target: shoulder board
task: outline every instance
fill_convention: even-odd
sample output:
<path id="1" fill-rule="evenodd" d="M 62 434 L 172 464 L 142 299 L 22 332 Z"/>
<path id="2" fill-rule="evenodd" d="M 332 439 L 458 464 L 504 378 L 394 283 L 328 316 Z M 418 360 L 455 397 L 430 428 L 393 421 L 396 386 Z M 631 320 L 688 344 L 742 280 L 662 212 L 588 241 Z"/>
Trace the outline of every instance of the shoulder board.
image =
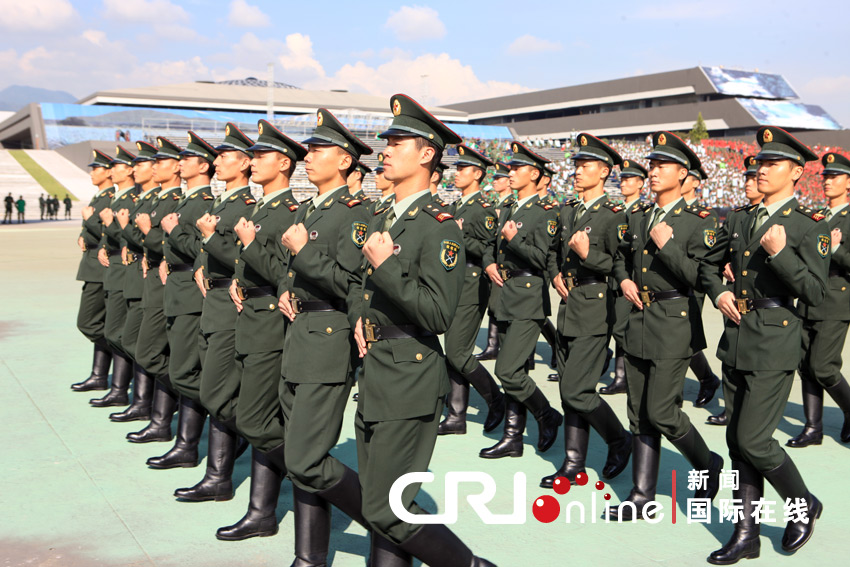
<path id="1" fill-rule="evenodd" d="M 488 208 L 492 206 L 490 203 L 482 198 L 479 198 L 477 202 L 484 208 Z"/>
<path id="2" fill-rule="evenodd" d="M 698 216 L 701 218 L 706 218 L 711 215 L 711 210 L 707 208 L 700 205 L 690 205 L 686 207 L 685 206 L 685 210 L 690 213 Z"/>
<path id="3" fill-rule="evenodd" d="M 733 212 L 747 211 L 757 206 L 759 205 L 756 205 L 748 204 L 737 208 L 733 209 Z"/>
<path id="4" fill-rule="evenodd" d="M 346 202 L 346 203 L 349 208 L 353 207 L 362 203 L 362 201 L 358 199 L 351 199 Z"/>
<path id="5" fill-rule="evenodd" d="M 210 194 L 204 193 L 206 194 L 202 194 L 203 201 L 204 200 L 214 200 L 214 197 Z"/>
<path id="6" fill-rule="evenodd" d="M 537 204 L 545 210 L 550 210 L 554 208 L 554 205 L 546 201 L 542 200 L 537 200 Z"/>
<path id="7" fill-rule="evenodd" d="M 820 221 L 825 219 L 825 215 L 821 213 L 803 205 L 799 205 L 796 210 L 803 215 L 808 217 L 815 221 Z"/>
<path id="8" fill-rule="evenodd" d="M 644 212 L 649 209 L 653 207 L 653 203 L 647 202 L 638 202 L 640 203 L 636 203 L 632 208 L 632 211 L 635 212 L 640 211 Z"/>
<path id="9" fill-rule="evenodd" d="M 254 199 L 252 195 L 249 194 L 244 196 L 244 201 L 246 205 L 251 205 L 256 204 L 256 200 Z"/>
<path id="10" fill-rule="evenodd" d="M 564 204 L 564 206 L 569 206 L 573 207 L 577 205 L 580 201 L 579 199 L 571 199 L 573 200 L 566 201 Z"/>
<path id="11" fill-rule="evenodd" d="M 433 202 L 436 204 L 442 207 L 446 207 L 450 204 L 441 199 L 437 199 Z"/>
<path id="12" fill-rule="evenodd" d="M 618 213 L 616 212 L 621 212 L 623 209 L 621 205 L 621 204 L 611 201 L 607 201 L 602 205 L 606 208 L 607 208 L 613 212 Z"/>
<path id="13" fill-rule="evenodd" d="M 180 194 L 177 192 L 175 192 L 172 197 L 174 199 L 172 200 L 179 201 L 180 199 Z"/>
<path id="14" fill-rule="evenodd" d="M 441 223 L 447 220 L 454 218 L 451 214 L 441 211 L 437 208 L 432 205 L 434 204 L 429 204 L 424 207 L 423 210 L 435 218 L 439 222 Z"/>

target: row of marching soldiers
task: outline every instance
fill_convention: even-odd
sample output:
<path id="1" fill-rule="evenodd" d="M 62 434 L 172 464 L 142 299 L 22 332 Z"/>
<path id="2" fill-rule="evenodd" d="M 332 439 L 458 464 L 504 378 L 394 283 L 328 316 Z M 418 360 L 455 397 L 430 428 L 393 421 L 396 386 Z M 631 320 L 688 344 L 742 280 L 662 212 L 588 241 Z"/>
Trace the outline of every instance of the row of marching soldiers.
<path id="1" fill-rule="evenodd" d="M 703 172 L 694 151 L 670 132 L 655 133 L 648 168 L 626 159 L 591 134 L 581 134 L 575 159 L 578 199 L 560 208 L 544 194 L 551 174 L 545 159 L 516 141 L 509 164 L 496 164 L 472 148 L 459 144 L 455 183 L 463 195 L 449 205 L 436 195 L 444 148 L 463 140 L 409 97 L 396 94 L 389 103 L 394 116 L 374 177 L 382 198 L 369 203 L 359 186 L 368 169 L 357 160 L 373 151 L 323 108 L 312 136 L 299 144 L 262 119 L 255 142 L 231 123 L 217 148 L 190 131 L 185 149 L 160 136 L 155 146 L 139 141 L 136 156 L 119 147 L 115 157 L 95 151 L 90 173 L 98 192 L 83 212 L 79 280 L 84 282 L 77 327 L 95 344 L 91 377 L 71 387 L 78 391 L 110 389 L 94 406 L 126 406 L 131 380 L 134 401 L 112 421 L 150 420 L 146 427 L 126 436 L 132 442 L 172 441 L 171 417 L 178 412 L 177 438 L 171 450 L 146 462 L 150 468 L 197 467 L 203 423 L 210 418 L 206 471 L 199 484 L 174 491 L 180 501 L 226 500 L 233 497 L 232 472 L 237 456 L 252 446 L 250 507 L 242 519 L 215 534 L 224 541 L 277 533 L 275 510 L 283 477 L 293 482 L 296 566 L 325 566 L 330 538 L 331 504 L 371 531 L 370 566 L 404 566 L 415 557 L 430 565 L 487 566 L 447 528 L 437 524 L 413 525 L 397 519 L 388 506 L 389 487 L 403 473 L 427 470 L 437 434 L 465 433 L 470 383 L 488 405 L 485 432 L 504 424 L 502 439 L 479 453 L 482 458 L 521 457 L 528 411 L 538 421 L 538 451 L 550 449 L 564 424 L 564 465 L 540 483 L 548 488 L 584 472 L 591 426 L 609 446 L 601 476 L 612 479 L 633 462 L 632 507 L 610 508 L 612 516 L 642 518 L 643 505 L 655 499 L 662 434 L 709 480 L 694 496 L 714 499 L 724 459 L 708 447 L 681 409 L 683 381 L 689 364 L 701 380 L 698 406 L 711 400 L 720 383 L 705 361 L 701 308 L 706 294 L 727 319 L 719 349 L 726 411 L 713 419 L 729 426 L 727 440 L 745 510 L 729 542 L 708 560 L 723 565 L 759 555 L 758 526 L 751 513 L 767 478 L 782 498 L 803 504 L 805 521 L 789 521 L 781 545 L 792 552 L 808 541 L 823 506 L 809 491 L 793 463 L 773 438 L 798 366 L 804 375 L 807 421 L 799 446 L 820 442 L 823 389 L 850 413 L 850 389 L 840 375 L 840 353 L 850 316 L 847 295 L 833 297 L 839 281 L 849 285 L 840 233 L 825 227 L 846 220 L 849 162 L 837 153 L 824 156 L 829 215 L 797 205 L 793 186 L 814 154 L 789 134 L 774 126 L 758 131 L 761 153 L 748 161 L 748 197 L 752 204 L 733 211 L 720 228 L 716 214 L 691 200 Z M 541 332 L 556 354 L 562 414 L 553 407 L 527 372 Z M 332 457 L 355 374 L 360 377 L 356 427 L 358 472 Z M 628 431 L 594 388 L 610 357 L 607 346 L 613 334 L 617 345 L 616 380 L 605 393 L 628 392 Z M 495 357 L 495 380 L 472 353 L 487 307 L 491 314 L 488 348 L 479 358 Z M 319 194 L 299 204 L 288 186 L 298 160 Z M 610 202 L 603 190 L 606 178 L 619 165 L 626 204 Z M 479 189 L 491 166 L 499 203 L 486 200 Z M 550 283 L 561 298 L 555 329 L 548 323 Z M 408 510 L 422 514 L 411 489 L 402 496 Z M 814 357 L 834 335 L 830 360 Z M 213 176 L 227 185 L 217 198 L 209 188 Z M 249 179 L 264 189 L 259 201 L 250 194 Z M 654 201 L 639 200 L 646 178 Z M 440 423 L 444 399 L 449 413 Z"/>

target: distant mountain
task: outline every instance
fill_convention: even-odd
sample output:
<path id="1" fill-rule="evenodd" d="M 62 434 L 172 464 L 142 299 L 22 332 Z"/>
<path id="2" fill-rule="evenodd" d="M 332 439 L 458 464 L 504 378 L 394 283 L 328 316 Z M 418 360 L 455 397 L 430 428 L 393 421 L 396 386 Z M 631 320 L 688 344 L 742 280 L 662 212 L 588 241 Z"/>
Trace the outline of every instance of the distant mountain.
<path id="1" fill-rule="evenodd" d="M 26 86 L 12 85 L 0 91 L 0 110 L 17 111 L 27 104 L 35 102 L 70 103 L 75 103 L 77 98 L 67 92 Z"/>

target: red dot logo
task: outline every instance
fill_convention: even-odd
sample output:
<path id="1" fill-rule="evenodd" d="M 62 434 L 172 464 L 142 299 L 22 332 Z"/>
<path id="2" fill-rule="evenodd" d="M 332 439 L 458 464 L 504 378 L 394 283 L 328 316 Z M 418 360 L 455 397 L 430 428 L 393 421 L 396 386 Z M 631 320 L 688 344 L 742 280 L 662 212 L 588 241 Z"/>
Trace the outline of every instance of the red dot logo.
<path id="1" fill-rule="evenodd" d="M 557 494 L 562 495 L 568 493 L 571 487 L 571 484 L 568 478 L 564 477 L 557 477 L 553 483 L 553 489 Z"/>
<path id="2" fill-rule="evenodd" d="M 557 519 L 560 513 L 560 505 L 554 497 L 547 495 L 536 498 L 533 504 L 532 511 L 534 516 L 540 523 L 550 523 Z"/>
<path id="3" fill-rule="evenodd" d="M 610 493 L 606 493 L 605 495 L 604 493 L 604 498 L 606 501 L 611 499 L 611 495 Z"/>
<path id="4" fill-rule="evenodd" d="M 576 481 L 575 481 L 577 485 L 582 486 L 586 485 L 588 481 L 588 477 L 586 473 L 582 472 L 576 475 Z"/>
<path id="5" fill-rule="evenodd" d="M 602 490 L 605 488 L 605 483 L 601 481 L 597 481 L 595 485 L 595 487 L 596 489 L 601 491 Z"/>

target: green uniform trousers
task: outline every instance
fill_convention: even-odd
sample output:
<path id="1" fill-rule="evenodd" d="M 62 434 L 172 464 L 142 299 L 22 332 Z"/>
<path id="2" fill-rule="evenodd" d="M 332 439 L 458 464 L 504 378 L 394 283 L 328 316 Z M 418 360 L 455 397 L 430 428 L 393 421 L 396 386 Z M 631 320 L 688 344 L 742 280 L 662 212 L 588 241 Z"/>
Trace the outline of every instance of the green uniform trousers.
<path id="1" fill-rule="evenodd" d="M 612 328 L 612 335 L 616 344 L 621 347 L 625 344 L 625 334 L 628 322 L 628 318 L 632 308 L 633 304 L 621 295 L 616 297 L 614 304 L 614 315 L 615 319 Z"/>
<path id="2" fill-rule="evenodd" d="M 136 347 L 144 313 L 141 299 L 131 299 L 127 301 L 127 309 L 121 336 L 122 346 L 122 350 L 128 354 L 131 358 L 136 359 Z"/>
<path id="3" fill-rule="evenodd" d="M 197 339 L 199 352 L 201 360 L 200 399 L 201 403 L 215 419 L 223 422 L 235 417 L 236 402 L 239 390 L 241 376 L 236 366 L 235 335 L 235 329 L 229 329 L 208 333 L 199 332 Z"/>
<path id="4" fill-rule="evenodd" d="M 537 386 L 525 370 L 525 365 L 529 357 L 534 352 L 545 320 L 515 320 L 510 322 L 504 321 L 497 321 L 500 349 L 495 364 L 495 374 L 501 383 L 506 393 L 518 401 L 523 402 L 533 394 Z"/>
<path id="5" fill-rule="evenodd" d="M 468 305 L 459 305 L 455 312 L 455 316 L 444 336 L 445 352 L 446 358 L 451 367 L 463 375 L 471 373 L 479 363 L 473 356 L 476 340 L 486 308 L 485 304 L 470 304 Z"/>
<path id="6" fill-rule="evenodd" d="M 345 469 L 344 465 L 329 453 L 338 442 L 354 376 L 345 382 L 333 384 L 280 382 L 280 403 L 283 409 L 285 432 L 285 460 L 290 480 L 301 489 L 313 493 L 329 488 L 341 479 Z"/>
<path id="7" fill-rule="evenodd" d="M 846 321 L 816 321 L 803 319 L 803 336 L 802 340 L 804 355 L 800 365 L 800 372 L 803 379 L 808 380 L 826 388 L 836 385 L 842 378 L 841 372 L 842 364 L 842 351 L 850 323 Z"/>
<path id="8" fill-rule="evenodd" d="M 678 439 L 687 433 L 691 426 L 689 419 L 679 406 L 681 401 L 686 372 L 691 358 L 647 360 L 625 353 L 625 368 L 628 392 L 628 414 L 631 432 L 635 434 L 656 436 L 660 433 L 669 439 Z"/>
<path id="9" fill-rule="evenodd" d="M 598 335 L 578 337 L 565 337 L 559 335 L 559 344 L 556 352 L 561 400 L 565 409 L 577 413 L 584 414 L 592 412 L 600 405 L 601 400 L 596 388 L 599 378 L 600 370 L 605 366 L 607 354 L 608 335 Z"/>
<path id="10" fill-rule="evenodd" d="M 394 515 L 389 504 L 389 492 L 394 482 L 401 476 L 410 472 L 424 472 L 428 470 L 437 436 L 437 427 L 442 416 L 443 402 L 438 400 L 434 413 L 416 418 L 377 422 L 364 422 L 362 415 L 358 412 L 355 418 L 355 428 L 358 457 L 358 470 L 361 486 L 364 517 L 375 532 L 398 544 L 404 542 L 422 526 L 403 522 Z M 403 490 L 402 499 L 405 509 L 415 514 L 427 513 L 414 501 L 421 484 L 411 484 Z"/>
<path id="11" fill-rule="evenodd" d="M 776 370 L 754 371 L 745 372 L 723 365 L 723 379 L 724 397 L 729 418 L 726 435 L 730 458 L 734 461 L 741 460 L 748 462 L 761 472 L 770 471 L 783 463 L 786 453 L 773 437 L 775 431 L 783 415 L 790 393 L 793 381 L 794 371 Z"/>
<path id="12" fill-rule="evenodd" d="M 102 282 L 84 282 L 81 295 L 77 319 L 77 328 L 83 335 L 91 341 L 95 342 L 104 338 L 105 321 L 106 311 L 106 293 L 104 290 Z"/>
<path id="13" fill-rule="evenodd" d="M 136 345 L 136 362 L 148 373 L 158 378 L 167 375 L 169 371 L 169 345 L 166 330 L 166 318 L 162 307 L 148 307 L 142 309 L 143 316 Z"/>
<path id="14" fill-rule="evenodd" d="M 284 442 L 283 418 L 279 398 L 279 386 L 282 382 L 280 374 L 282 350 L 244 354 L 237 354 L 235 363 L 238 372 L 241 376 L 236 404 L 236 428 L 255 448 L 263 452 L 268 452 Z"/>
<path id="15" fill-rule="evenodd" d="M 122 344 L 122 336 L 127 310 L 127 303 L 121 290 L 106 291 L 106 307 L 104 335 L 111 348 L 124 352 Z"/>
<path id="16" fill-rule="evenodd" d="M 167 317 L 166 328 L 170 352 L 168 367 L 172 387 L 179 393 L 199 402 L 200 396 L 201 366 L 200 354 L 198 346 L 200 330 L 200 314 L 190 314 Z"/>

